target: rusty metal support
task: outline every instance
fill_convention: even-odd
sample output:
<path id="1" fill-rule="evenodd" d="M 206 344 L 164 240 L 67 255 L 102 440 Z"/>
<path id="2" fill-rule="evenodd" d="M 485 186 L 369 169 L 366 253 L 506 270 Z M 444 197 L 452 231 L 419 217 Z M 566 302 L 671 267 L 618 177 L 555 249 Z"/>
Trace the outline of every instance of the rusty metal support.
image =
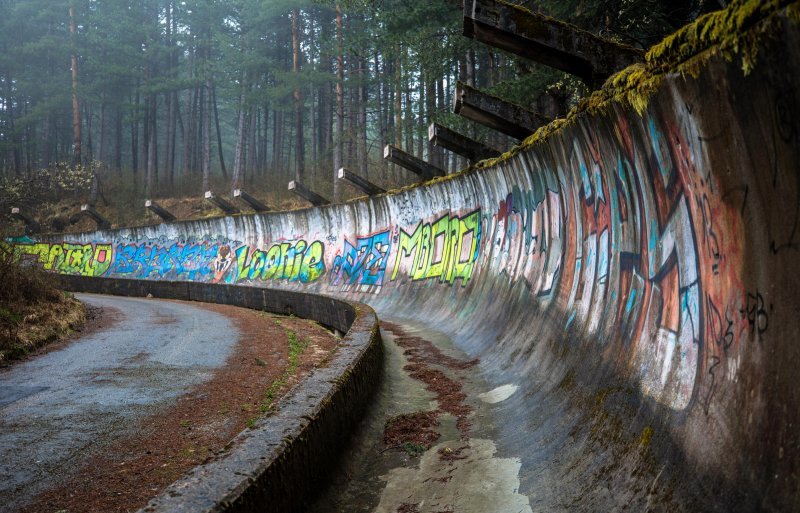
<path id="1" fill-rule="evenodd" d="M 629 65 L 643 60 L 644 51 L 600 37 L 569 24 L 501 0 L 465 0 L 463 34 L 468 37 L 577 76 L 592 87 L 599 87 L 607 77 Z"/>
<path id="2" fill-rule="evenodd" d="M 176 221 L 177 218 L 171 213 L 167 210 L 149 199 L 145 201 L 145 207 L 160 217 L 163 221 L 167 222 L 171 222 Z"/>
<path id="3" fill-rule="evenodd" d="M 271 209 L 265 204 L 261 202 L 246 192 L 240 189 L 234 189 L 233 194 L 234 198 L 239 198 L 250 206 L 254 211 L 259 212 L 265 212 Z"/>
<path id="4" fill-rule="evenodd" d="M 433 144 L 465 157 L 472 163 L 482 160 L 500 156 L 501 152 L 484 144 L 438 124 L 433 123 L 429 125 L 428 133 L 429 139 Z"/>
<path id="5" fill-rule="evenodd" d="M 337 175 L 339 180 L 345 180 L 360 189 L 368 195 L 373 195 L 387 192 L 384 189 L 376 185 L 356 174 L 344 168 L 340 168 Z"/>
<path id="6" fill-rule="evenodd" d="M 41 227 L 39 223 L 34 219 L 21 211 L 19 207 L 11 207 L 11 215 L 12 217 L 21 221 L 25 224 L 25 234 L 35 234 L 41 232 Z"/>
<path id="7" fill-rule="evenodd" d="M 88 204 L 83 204 L 81 207 L 81 214 L 85 215 L 93 219 L 97 225 L 98 229 L 102 230 L 106 230 L 111 228 L 111 223 L 100 214 L 92 205 Z"/>
<path id="8" fill-rule="evenodd" d="M 454 107 L 454 113 L 520 140 L 524 139 L 533 133 L 538 128 L 549 123 L 550 119 L 517 105 L 482 92 L 463 83 L 458 81 L 456 88 Z"/>
<path id="9" fill-rule="evenodd" d="M 223 198 L 215 195 L 212 191 L 206 191 L 204 195 L 205 199 L 212 203 L 220 209 L 226 214 L 231 215 L 240 213 L 239 209 Z"/>
<path id="10" fill-rule="evenodd" d="M 429 180 L 435 177 L 447 175 L 445 171 L 424 161 L 391 145 L 386 145 L 384 149 L 384 159 L 388 161 L 396 164 L 413 172 L 421 177 L 425 180 Z"/>
<path id="11" fill-rule="evenodd" d="M 289 182 L 288 189 L 298 195 L 305 199 L 315 206 L 321 206 L 330 204 L 330 201 L 313 191 L 309 189 L 298 181 L 294 180 Z"/>

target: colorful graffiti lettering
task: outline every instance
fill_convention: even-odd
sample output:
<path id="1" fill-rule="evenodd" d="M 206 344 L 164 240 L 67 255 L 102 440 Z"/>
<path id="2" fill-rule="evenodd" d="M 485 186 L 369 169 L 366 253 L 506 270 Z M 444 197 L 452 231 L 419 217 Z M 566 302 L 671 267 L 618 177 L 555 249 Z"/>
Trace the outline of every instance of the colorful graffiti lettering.
<path id="1" fill-rule="evenodd" d="M 220 244 L 202 242 L 162 244 L 142 242 L 140 243 L 120 243 L 116 245 L 114 253 L 114 261 L 109 274 L 114 276 L 147 279 L 151 278 L 166 279 L 187 279 L 193 281 L 204 281 L 215 271 L 213 262 L 220 250 Z"/>
<path id="2" fill-rule="evenodd" d="M 452 216 L 448 213 L 432 223 L 420 223 L 411 234 L 402 229 L 399 230 L 397 252 L 391 279 L 395 280 L 403 262 L 411 258 L 411 266 L 406 268 L 408 276 L 414 281 L 438 278 L 440 282 L 451 284 L 460 278 L 462 286 L 466 286 L 472 275 L 480 248 L 481 228 L 480 210 L 476 210 L 462 217 Z"/>
<path id="3" fill-rule="evenodd" d="M 34 256 L 45 269 L 63 274 L 69 274 L 95 277 L 105 275 L 112 261 L 112 245 L 103 243 L 93 244 L 43 243 L 15 244 L 16 253 L 22 258 Z"/>
<path id="4" fill-rule="evenodd" d="M 241 246 L 236 251 L 236 260 L 237 264 L 236 281 L 273 280 L 299 281 L 301 283 L 309 283 L 315 281 L 325 273 L 324 246 L 322 242 L 316 241 L 309 244 L 304 240 L 300 240 L 293 243 L 289 242 L 274 244 L 266 251 L 258 249 L 252 250 L 247 246 Z"/>
<path id="5" fill-rule="evenodd" d="M 331 285 L 336 286 L 341 285 L 345 291 L 354 286 L 365 287 L 364 291 L 368 290 L 378 292 L 383 282 L 391 249 L 390 231 L 386 230 L 374 235 L 355 238 L 357 243 L 353 244 L 345 238 L 343 251 L 335 256 L 329 280 Z"/>

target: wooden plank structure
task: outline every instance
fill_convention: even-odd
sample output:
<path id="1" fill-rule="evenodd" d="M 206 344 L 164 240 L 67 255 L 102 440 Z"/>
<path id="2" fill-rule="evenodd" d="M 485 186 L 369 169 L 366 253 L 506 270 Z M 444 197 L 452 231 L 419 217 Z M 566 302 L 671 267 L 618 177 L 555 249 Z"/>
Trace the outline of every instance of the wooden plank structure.
<path id="1" fill-rule="evenodd" d="M 28 215 L 22 212 L 19 207 L 11 207 L 11 217 L 12 217 L 21 221 L 25 224 L 25 234 L 33 234 L 41 232 L 41 227 L 39 223 L 34 219 Z"/>
<path id="2" fill-rule="evenodd" d="M 206 191 L 204 195 L 205 199 L 212 203 L 220 209 L 226 214 L 230 215 L 240 213 L 240 209 L 235 206 L 223 198 L 215 195 L 212 191 Z"/>
<path id="3" fill-rule="evenodd" d="M 254 211 L 259 212 L 266 212 L 271 210 L 267 205 L 261 202 L 246 192 L 241 189 L 234 189 L 233 194 L 234 198 L 238 198 L 248 204 Z"/>
<path id="4" fill-rule="evenodd" d="M 149 199 L 145 201 L 145 207 L 160 217 L 163 221 L 168 222 L 172 222 L 178 219 L 170 212 L 164 208 L 153 201 Z"/>
<path id="5" fill-rule="evenodd" d="M 427 162 L 401 150 L 391 145 L 386 145 L 384 149 L 384 159 L 411 171 L 426 180 L 430 180 L 436 177 L 447 175 L 445 171 Z"/>
<path id="6" fill-rule="evenodd" d="M 482 143 L 436 123 L 430 123 L 428 131 L 429 139 L 433 144 L 465 157 L 472 163 L 482 160 L 500 156 L 501 152 Z"/>
<path id="7" fill-rule="evenodd" d="M 102 230 L 106 230 L 111 228 L 111 223 L 100 214 L 92 205 L 88 204 L 83 204 L 81 207 L 81 214 L 85 215 L 89 217 L 94 220 L 97 225 L 98 229 Z"/>
<path id="8" fill-rule="evenodd" d="M 600 37 L 569 24 L 507 2 L 503 0 L 465 0 L 463 4 L 464 12 L 463 32 L 466 36 L 579 77 L 591 87 L 599 87 L 609 76 L 633 63 L 643 61 L 644 51 Z"/>
<path id="9" fill-rule="evenodd" d="M 337 176 L 339 180 L 344 180 L 360 189 L 368 195 L 374 195 L 384 193 L 386 192 L 386 190 L 378 186 L 345 168 L 340 168 L 338 171 Z"/>
<path id="10" fill-rule="evenodd" d="M 515 104 L 490 95 L 480 91 L 461 82 L 457 81 L 454 106 L 454 112 L 459 115 L 522 141 L 538 128 L 549 123 L 550 119 Z"/>
<path id="11" fill-rule="evenodd" d="M 330 204 L 330 201 L 322 196 L 311 190 L 298 181 L 294 180 L 289 182 L 288 186 L 288 190 L 292 191 L 299 196 L 305 199 L 315 206 L 321 206 Z"/>

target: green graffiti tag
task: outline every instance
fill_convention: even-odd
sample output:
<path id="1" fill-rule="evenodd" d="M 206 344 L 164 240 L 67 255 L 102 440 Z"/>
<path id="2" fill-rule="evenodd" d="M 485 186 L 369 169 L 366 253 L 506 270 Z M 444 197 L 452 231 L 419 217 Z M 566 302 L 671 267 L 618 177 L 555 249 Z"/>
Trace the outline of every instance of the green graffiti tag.
<path id="1" fill-rule="evenodd" d="M 432 223 L 420 223 L 411 234 L 400 228 L 395 263 L 391 278 L 392 282 L 396 279 L 402 262 L 411 260 L 411 264 L 407 271 L 409 277 L 414 281 L 438 278 L 440 282 L 451 284 L 457 279 L 461 279 L 461 285 L 465 287 L 472 275 L 480 247 L 481 227 L 480 209 L 460 217 L 447 214 Z"/>
<path id="2" fill-rule="evenodd" d="M 113 251 L 111 244 L 99 243 L 95 244 L 47 243 L 34 243 L 30 244 L 15 244 L 15 250 L 20 258 L 24 259 L 26 254 L 34 256 L 44 269 L 63 274 L 69 274 L 93 277 L 104 275 L 111 265 Z"/>

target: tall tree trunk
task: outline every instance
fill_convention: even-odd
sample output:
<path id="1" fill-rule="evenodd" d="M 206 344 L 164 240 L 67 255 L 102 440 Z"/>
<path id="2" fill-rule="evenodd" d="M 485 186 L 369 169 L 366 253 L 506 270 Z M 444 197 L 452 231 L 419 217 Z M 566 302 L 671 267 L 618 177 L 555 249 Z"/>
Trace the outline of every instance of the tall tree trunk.
<path id="1" fill-rule="evenodd" d="M 292 40 L 293 72 L 295 75 L 296 85 L 293 92 L 295 123 L 295 179 L 302 182 L 304 178 L 304 142 L 303 119 L 303 110 L 301 89 L 299 85 L 299 76 L 301 64 L 300 41 L 301 20 L 298 9 L 292 10 Z"/>
<path id="2" fill-rule="evenodd" d="M 340 201 L 341 191 L 337 174 L 339 169 L 343 166 L 343 138 L 344 116 L 344 71 L 343 26 L 341 9 L 339 5 L 336 6 L 336 37 L 337 45 L 336 64 L 337 68 L 336 95 L 336 114 L 335 118 L 336 130 L 334 145 L 334 174 L 333 179 L 334 189 L 334 201 Z"/>
<path id="3" fill-rule="evenodd" d="M 210 122 L 210 116 L 212 105 L 211 80 L 207 79 L 205 85 L 204 92 L 205 100 L 201 116 L 202 132 L 202 185 L 203 191 L 208 191 L 210 187 L 211 161 Z"/>
<path id="4" fill-rule="evenodd" d="M 358 73 L 359 77 L 358 94 L 358 139 L 357 143 L 358 165 L 360 175 L 365 178 L 369 178 L 368 173 L 367 122 L 367 105 L 369 92 L 368 87 L 368 61 L 363 54 L 358 57 Z M 359 21 L 363 21 L 362 17 Z"/>
<path id="5" fill-rule="evenodd" d="M 237 129 L 237 139 L 234 158 L 234 164 L 231 181 L 231 191 L 241 187 L 241 179 L 245 156 L 246 126 L 247 128 L 244 102 L 245 94 L 243 89 L 240 96 Z"/>
<path id="6" fill-rule="evenodd" d="M 215 126 L 216 130 L 218 153 L 220 164 L 221 172 L 225 180 L 228 180 L 228 175 L 224 160 L 220 127 L 219 123 L 218 108 L 215 84 L 212 84 L 211 88 L 211 92 L 213 99 L 213 106 Z"/>
<path id="7" fill-rule="evenodd" d="M 78 95 L 78 89 L 79 85 L 78 76 L 78 63 L 77 50 L 75 47 L 76 23 L 75 18 L 75 7 L 70 5 L 69 10 L 69 27 L 72 45 L 71 62 L 72 96 L 72 116 L 73 138 L 73 150 L 72 155 L 74 164 L 80 164 L 82 160 L 81 149 L 81 124 L 80 105 Z"/>

